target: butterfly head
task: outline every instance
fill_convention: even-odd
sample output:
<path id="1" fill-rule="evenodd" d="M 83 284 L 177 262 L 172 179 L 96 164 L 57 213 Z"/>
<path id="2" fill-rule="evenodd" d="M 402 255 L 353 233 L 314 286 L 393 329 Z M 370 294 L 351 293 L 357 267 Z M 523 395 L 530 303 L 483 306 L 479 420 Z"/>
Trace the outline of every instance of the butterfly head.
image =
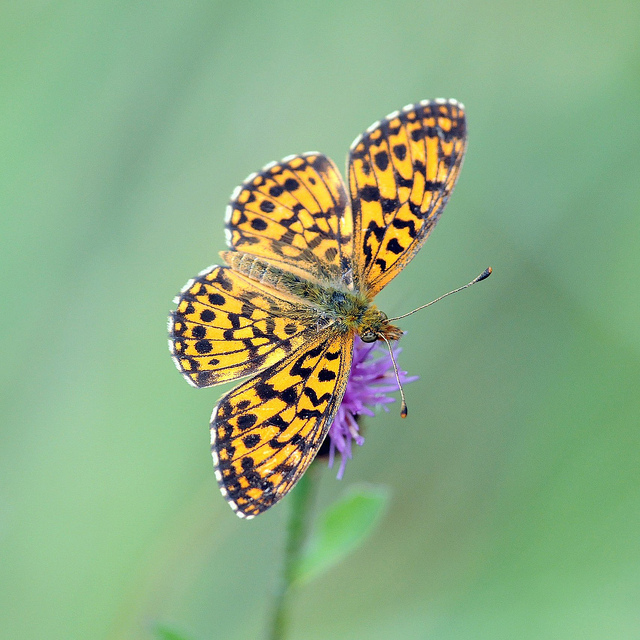
<path id="1" fill-rule="evenodd" d="M 384 341 L 388 348 L 402 400 L 401 415 L 403 418 L 407 416 L 407 406 L 396 361 L 393 350 L 390 344 L 390 340 L 396 340 L 400 338 L 403 333 L 401 329 L 391 323 L 385 313 L 377 309 L 374 305 L 370 305 L 363 314 L 361 321 L 357 328 L 358 333 L 361 340 L 366 343 L 373 343 L 379 340 Z"/>
<path id="2" fill-rule="evenodd" d="M 400 338 L 403 333 L 401 329 L 395 326 L 390 323 L 386 314 L 378 309 L 372 304 L 365 312 L 358 328 L 358 333 L 362 341 L 366 343 L 372 343 L 378 340 L 396 340 Z"/>

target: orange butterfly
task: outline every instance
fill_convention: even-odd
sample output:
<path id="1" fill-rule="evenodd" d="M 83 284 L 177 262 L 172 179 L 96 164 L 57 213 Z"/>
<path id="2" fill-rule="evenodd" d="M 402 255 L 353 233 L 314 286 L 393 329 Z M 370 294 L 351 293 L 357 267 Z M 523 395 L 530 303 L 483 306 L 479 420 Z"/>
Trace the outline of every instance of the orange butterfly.
<path id="1" fill-rule="evenodd" d="M 374 296 L 403 269 L 420 248 L 438 220 L 458 177 L 466 146 L 465 106 L 454 100 L 434 100 L 407 106 L 374 124 L 351 145 L 348 163 L 349 195 L 334 162 L 317 152 L 288 157 L 249 176 L 233 193 L 226 215 L 226 235 L 230 250 L 220 253 L 227 266 L 211 266 L 185 285 L 169 320 L 170 348 L 177 367 L 192 386 L 206 387 L 252 375 L 218 401 L 211 418 L 211 444 L 216 476 L 222 492 L 238 516 L 250 518 L 270 508 L 292 488 L 311 463 L 326 436 L 343 397 L 350 370 L 355 334 L 365 342 L 397 340 L 402 333 L 373 303 Z"/>

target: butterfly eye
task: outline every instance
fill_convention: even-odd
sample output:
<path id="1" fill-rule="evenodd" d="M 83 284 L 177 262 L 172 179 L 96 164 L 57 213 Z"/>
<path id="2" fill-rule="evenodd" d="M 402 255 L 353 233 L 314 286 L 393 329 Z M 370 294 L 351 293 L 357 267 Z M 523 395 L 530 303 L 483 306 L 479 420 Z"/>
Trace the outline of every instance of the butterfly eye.
<path id="1" fill-rule="evenodd" d="M 372 331 L 366 331 L 361 334 L 360 335 L 361 340 L 366 343 L 372 343 L 376 341 L 377 339 L 377 334 Z"/>

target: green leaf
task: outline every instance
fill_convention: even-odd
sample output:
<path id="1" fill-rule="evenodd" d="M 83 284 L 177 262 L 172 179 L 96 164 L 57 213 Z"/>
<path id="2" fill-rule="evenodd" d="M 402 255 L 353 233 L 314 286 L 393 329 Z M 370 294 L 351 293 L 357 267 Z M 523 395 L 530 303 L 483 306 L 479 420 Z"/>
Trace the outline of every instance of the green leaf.
<path id="1" fill-rule="evenodd" d="M 168 627 L 163 625 L 159 625 L 155 627 L 154 632 L 155 635 L 158 640 L 191 640 L 183 635 L 174 631 Z"/>
<path id="2" fill-rule="evenodd" d="M 298 562 L 294 576 L 294 584 L 298 585 L 309 582 L 339 562 L 363 543 L 375 529 L 388 503 L 389 490 L 382 486 L 358 485 L 350 488 L 345 496 L 334 503 L 321 515 L 317 526 L 311 535 L 309 541 Z"/>

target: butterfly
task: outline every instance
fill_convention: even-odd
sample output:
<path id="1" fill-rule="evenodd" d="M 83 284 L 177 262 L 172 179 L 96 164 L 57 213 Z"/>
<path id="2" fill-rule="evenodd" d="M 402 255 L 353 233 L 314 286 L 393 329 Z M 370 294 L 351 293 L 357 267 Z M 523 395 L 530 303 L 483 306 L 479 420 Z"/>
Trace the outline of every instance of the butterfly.
<path id="1" fill-rule="evenodd" d="M 211 449 L 219 488 L 237 515 L 248 519 L 265 511 L 287 494 L 305 472 L 325 439 L 344 394 L 350 370 L 355 335 L 368 342 L 397 340 L 403 334 L 373 303 L 374 298 L 415 256 L 440 217 L 457 179 L 466 148 L 465 106 L 454 100 L 440 99 L 409 105 L 374 123 L 351 144 L 348 160 L 348 191 L 334 162 L 318 152 L 289 156 L 250 175 L 233 193 L 225 216 L 228 250 L 220 253 L 225 265 L 206 268 L 184 286 L 169 319 L 169 346 L 176 366 L 193 387 L 206 387 L 249 377 L 219 400 L 211 416 Z"/>

